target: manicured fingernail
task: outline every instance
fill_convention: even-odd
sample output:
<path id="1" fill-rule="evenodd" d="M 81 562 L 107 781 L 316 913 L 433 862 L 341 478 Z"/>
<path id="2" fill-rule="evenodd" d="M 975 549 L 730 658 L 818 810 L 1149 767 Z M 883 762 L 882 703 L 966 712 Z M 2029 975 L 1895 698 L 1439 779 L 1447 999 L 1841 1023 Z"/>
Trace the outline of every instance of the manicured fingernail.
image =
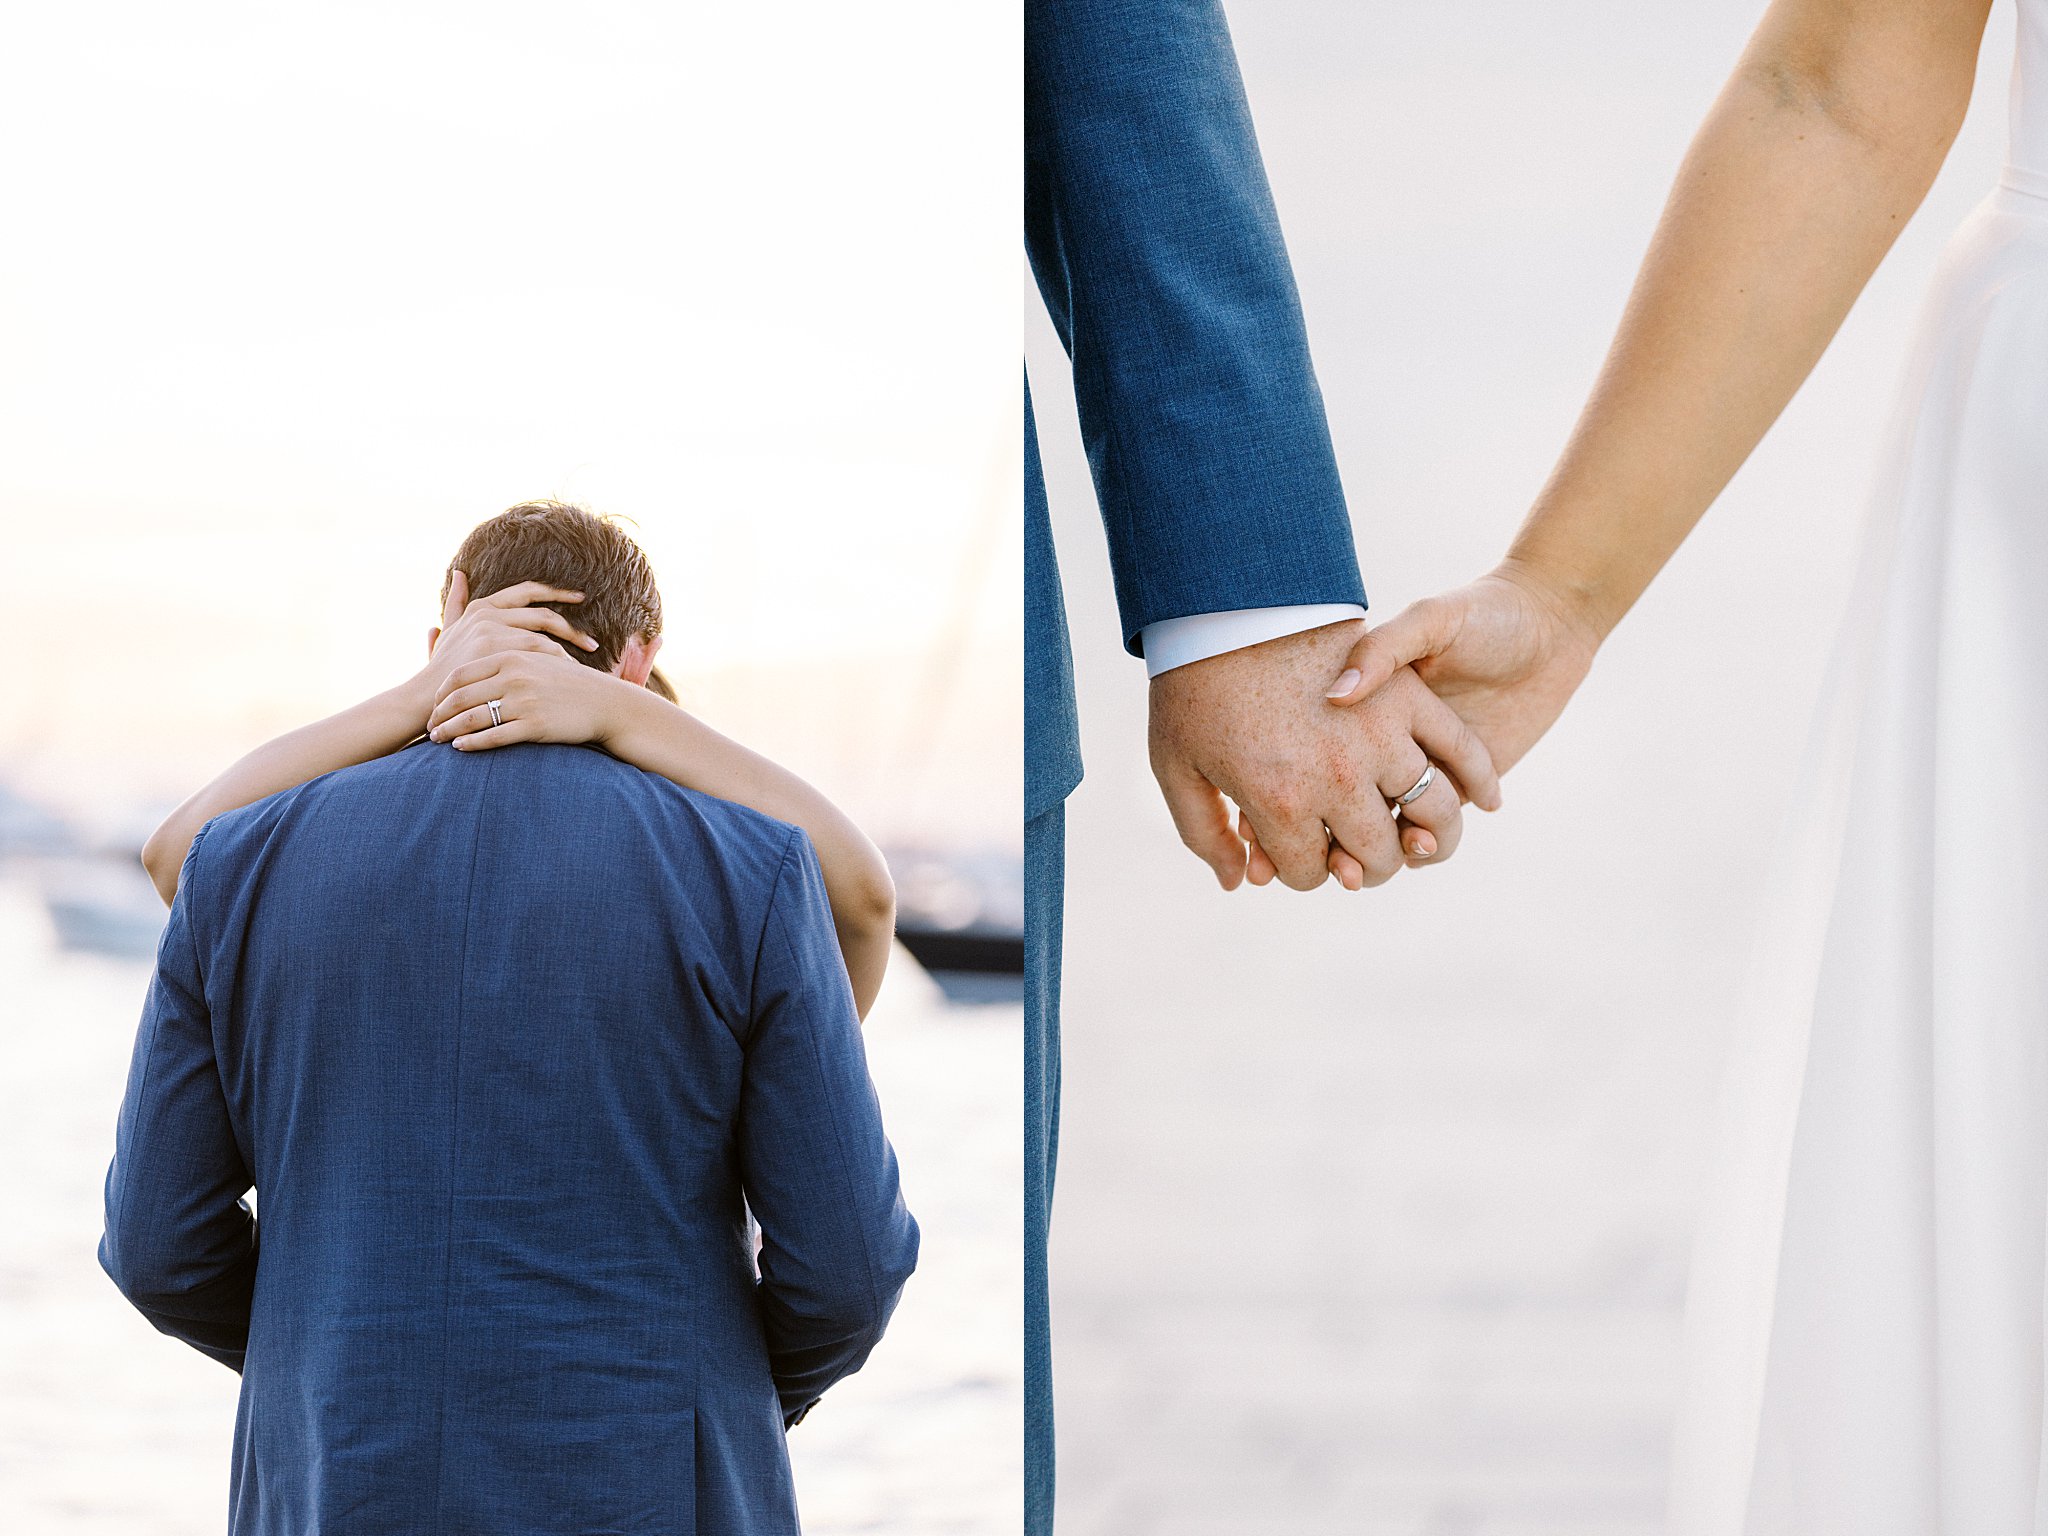
<path id="1" fill-rule="evenodd" d="M 1349 695 L 1361 679 L 1361 673 L 1356 669 L 1347 669 L 1342 673 L 1326 696 L 1332 699 L 1341 698 Z"/>
<path id="2" fill-rule="evenodd" d="M 1436 850 L 1436 846 L 1432 840 L 1425 836 L 1417 836 L 1410 843 L 1410 856 L 1416 858 L 1427 858 L 1433 855 Z"/>

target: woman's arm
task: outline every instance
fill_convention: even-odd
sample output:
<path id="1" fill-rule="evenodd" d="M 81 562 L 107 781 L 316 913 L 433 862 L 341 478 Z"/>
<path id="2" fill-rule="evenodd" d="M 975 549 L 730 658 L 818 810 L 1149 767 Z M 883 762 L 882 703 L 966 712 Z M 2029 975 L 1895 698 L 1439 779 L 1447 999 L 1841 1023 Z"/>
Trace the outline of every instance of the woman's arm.
<path id="1" fill-rule="evenodd" d="M 422 694 L 417 678 L 324 719 L 288 733 L 252 750 L 179 805 L 150 836 L 141 852 L 144 866 L 167 906 L 174 900 L 184 858 L 198 832 L 211 818 L 334 770 L 388 754 L 420 734 L 432 693 Z"/>
<path id="2" fill-rule="evenodd" d="M 1504 771 L 1553 721 L 1599 645 L 1674 552 L 1803 382 L 1931 183 L 1966 113 L 1989 0 L 1775 0 L 1703 124 L 1682 165 L 1604 365 L 1564 452 L 1498 570 L 1472 586 L 1417 605 L 1360 641 L 1340 703 L 1354 702 L 1410 661 L 1470 720 Z"/>
<path id="3" fill-rule="evenodd" d="M 1812 369 L 1890 246 L 1922 200 L 1965 117 L 1989 0 L 1776 0 L 1712 109 L 1683 164 L 1601 374 L 1561 459 L 1510 551 L 1509 560 L 1544 575 L 1603 636 L 1622 617 L 1751 452 Z"/>
<path id="4" fill-rule="evenodd" d="M 147 840 L 141 854 L 145 868 L 166 904 L 173 902 L 184 858 L 200 828 L 211 818 L 335 770 L 388 754 L 422 734 L 443 678 L 468 660 L 513 646 L 541 647 L 560 654 L 549 634 L 590 649 L 596 644 L 552 610 L 529 606 L 544 601 L 577 602 L 582 594 L 525 582 L 469 604 L 463 574 L 455 573 L 442 628 L 430 638 L 430 663 L 409 681 L 339 713 L 281 736 L 251 751 L 178 806 Z"/>
<path id="5" fill-rule="evenodd" d="M 523 652 L 483 659 L 450 675 L 428 721 L 431 736 L 465 750 L 483 750 L 521 740 L 593 742 L 634 766 L 696 791 L 734 802 L 803 828 L 815 848 L 858 1013 L 864 1019 L 880 990 L 893 945 L 896 894 L 885 859 L 851 819 L 802 778 L 713 729 L 649 689 L 564 658 Z M 485 703 L 497 698 L 503 724 L 492 728 Z"/>
<path id="6" fill-rule="evenodd" d="M 602 735 L 599 743 L 628 763 L 709 795 L 735 802 L 803 828 L 814 846 L 859 1016 L 864 1019 L 879 992 L 892 949 L 896 911 L 894 886 L 884 857 L 862 831 L 824 795 L 795 774 L 715 730 L 649 690 L 621 682 L 615 724 Z"/>

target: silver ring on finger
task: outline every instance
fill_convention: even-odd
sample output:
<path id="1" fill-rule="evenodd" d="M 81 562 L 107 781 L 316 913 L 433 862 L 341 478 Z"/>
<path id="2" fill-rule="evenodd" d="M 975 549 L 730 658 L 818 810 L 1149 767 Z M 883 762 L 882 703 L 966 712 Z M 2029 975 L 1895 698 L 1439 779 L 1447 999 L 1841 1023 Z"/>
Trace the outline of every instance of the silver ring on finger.
<path id="1" fill-rule="evenodd" d="M 1396 808 L 1405 807 L 1421 797 L 1434 783 L 1438 771 L 1434 763 L 1430 763 L 1412 787 L 1392 802 Z"/>
<path id="2" fill-rule="evenodd" d="M 489 712 L 493 728 L 502 725 L 501 705 L 505 701 L 501 698 L 486 700 L 486 706 Z"/>

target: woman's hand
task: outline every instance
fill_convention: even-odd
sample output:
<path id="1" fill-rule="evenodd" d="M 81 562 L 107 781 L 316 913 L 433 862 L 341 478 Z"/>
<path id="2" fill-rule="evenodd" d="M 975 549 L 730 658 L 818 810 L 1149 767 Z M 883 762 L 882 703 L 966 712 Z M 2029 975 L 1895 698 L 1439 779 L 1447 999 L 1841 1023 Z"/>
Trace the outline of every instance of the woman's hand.
<path id="1" fill-rule="evenodd" d="M 1423 682 L 1477 734 L 1500 774 L 1512 767 L 1554 723 L 1589 670 L 1600 640 L 1594 628 L 1530 572 L 1509 561 L 1467 586 L 1417 602 L 1357 641 L 1329 696 L 1333 704 L 1349 707 L 1369 698 L 1405 667 L 1412 666 Z"/>
<path id="2" fill-rule="evenodd" d="M 525 652 L 562 658 L 566 645 L 589 651 L 597 649 L 599 642 L 576 628 L 565 616 L 551 609 L 533 605 L 548 602 L 579 603 L 585 594 L 536 582 L 521 582 L 473 601 L 468 599 L 466 574 L 458 569 L 452 576 L 440 630 L 427 663 L 409 685 L 418 693 L 423 716 L 447 693 L 451 675 L 469 664 L 507 652 Z"/>
<path id="3" fill-rule="evenodd" d="M 507 650 L 470 662 L 451 671 L 443 681 L 427 724 L 430 738 L 466 750 L 481 750 L 524 741 L 605 744 L 630 707 L 631 694 L 645 695 L 647 690 L 578 662 L 549 644 L 544 648 Z M 498 722 L 494 724 L 489 702 L 498 701 Z"/>

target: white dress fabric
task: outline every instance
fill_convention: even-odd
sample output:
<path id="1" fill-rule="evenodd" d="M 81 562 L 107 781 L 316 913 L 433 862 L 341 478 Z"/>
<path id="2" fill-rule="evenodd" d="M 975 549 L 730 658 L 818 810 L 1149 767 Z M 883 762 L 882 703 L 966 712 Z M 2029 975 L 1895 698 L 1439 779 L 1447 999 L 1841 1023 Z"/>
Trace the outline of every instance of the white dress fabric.
<path id="1" fill-rule="evenodd" d="M 1696 1253 L 1669 1525 L 1672 1536 L 2048 1536 L 2048 1456 L 2044 1456 L 2044 1309 L 2048 1309 L 2048 0 L 2022 0 L 2009 163 L 2000 184 L 1953 239 L 1922 320 L 1875 502 L 1858 582 L 1798 791 L 1797 850 L 1767 915 L 1759 982 L 1731 1075 L 1733 1102 Z"/>

